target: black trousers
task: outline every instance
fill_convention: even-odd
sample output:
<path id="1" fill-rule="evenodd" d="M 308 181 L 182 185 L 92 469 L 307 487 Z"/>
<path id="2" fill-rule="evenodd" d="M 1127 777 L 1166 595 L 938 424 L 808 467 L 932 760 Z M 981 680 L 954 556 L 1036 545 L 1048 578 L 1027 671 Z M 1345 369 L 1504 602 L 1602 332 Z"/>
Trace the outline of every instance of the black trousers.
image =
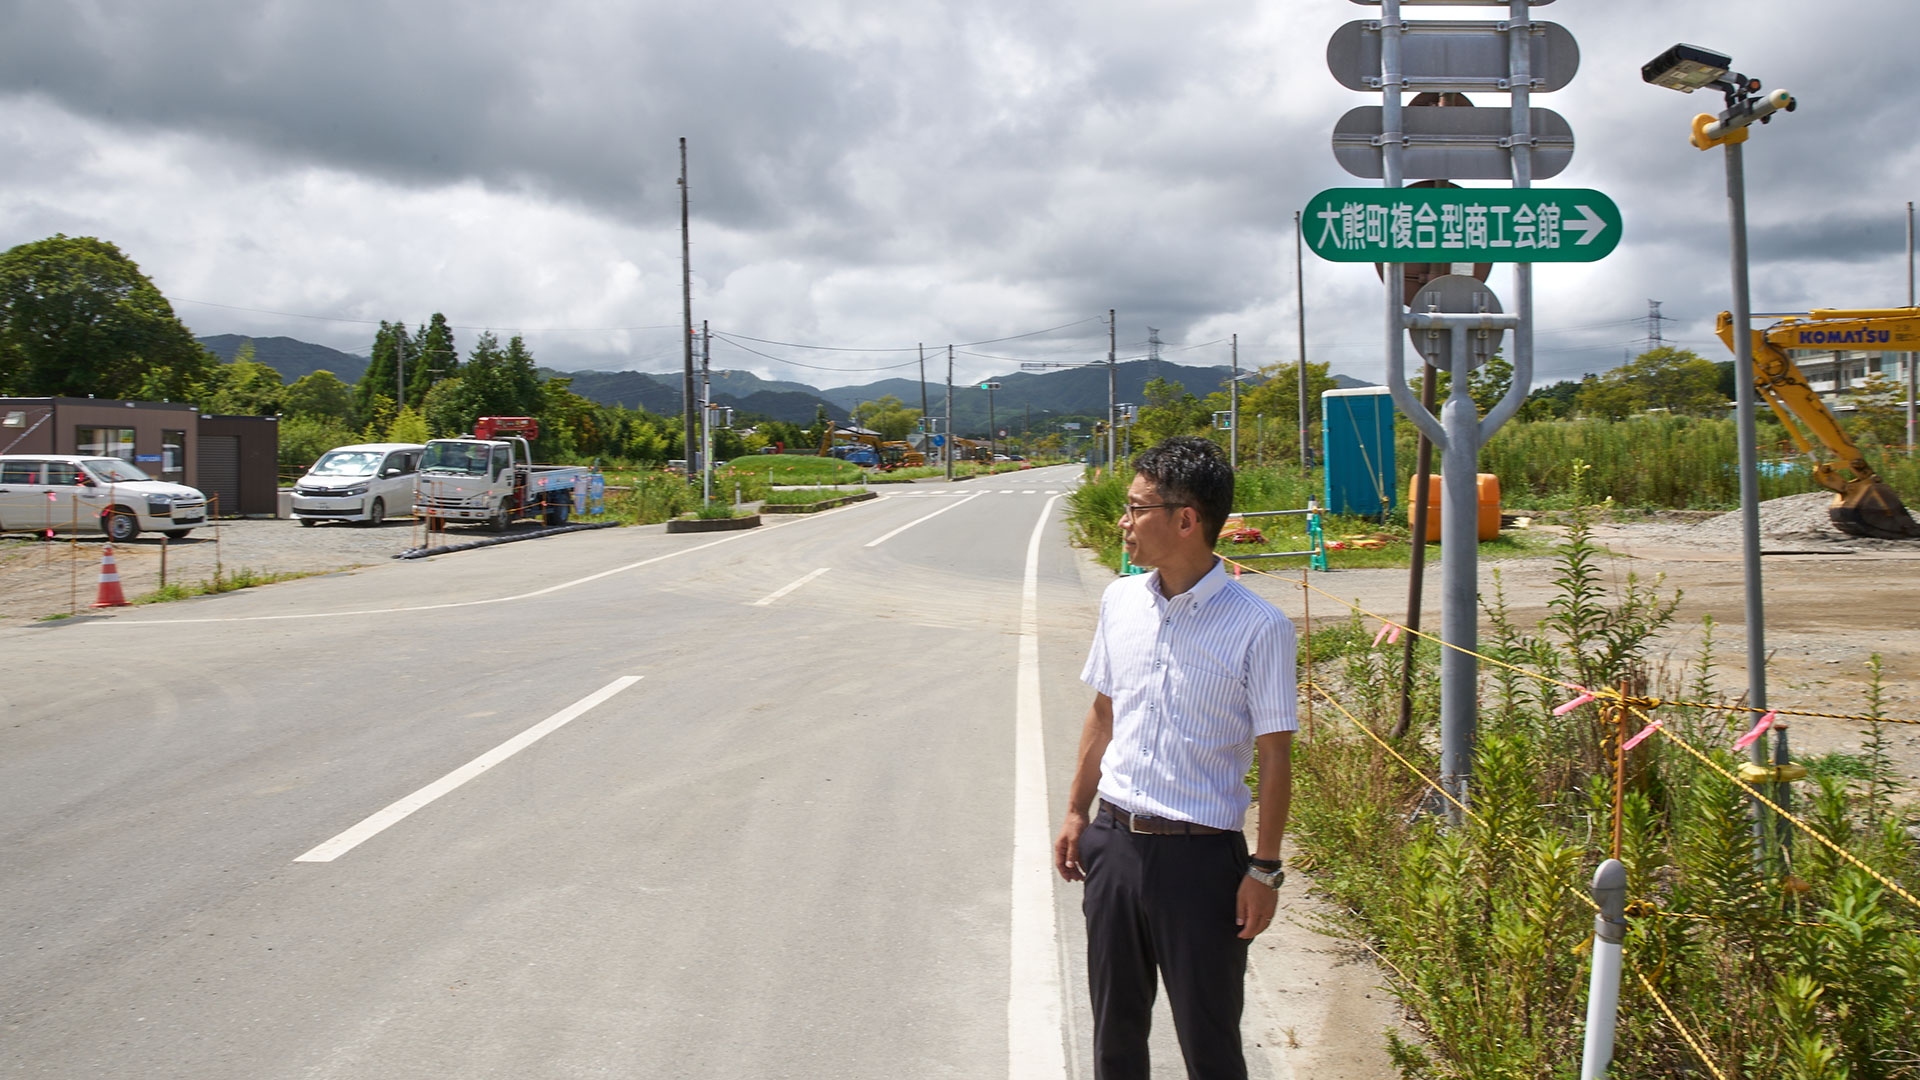
<path id="1" fill-rule="evenodd" d="M 1083 910 L 1087 921 L 1089 974 L 1094 1021 L 1095 1077 L 1099 1080 L 1146 1080 L 1149 1076 L 1148 1037 L 1158 975 L 1163 978 L 1188 1076 L 1194 1080 L 1243 1080 L 1247 1075 L 1240 1030 L 1249 942 L 1238 938 L 1235 914 L 1237 893 L 1249 862 L 1245 837 L 1239 832 L 1194 836 L 1136 835 L 1102 809 L 1080 838 L 1080 859 L 1086 874 Z"/>

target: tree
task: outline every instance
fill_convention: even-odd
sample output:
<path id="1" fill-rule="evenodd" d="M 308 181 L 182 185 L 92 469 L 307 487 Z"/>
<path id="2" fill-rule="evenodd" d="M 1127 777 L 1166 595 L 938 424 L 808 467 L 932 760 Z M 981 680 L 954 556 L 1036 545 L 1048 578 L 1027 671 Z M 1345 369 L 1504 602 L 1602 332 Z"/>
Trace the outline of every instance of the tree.
<path id="1" fill-rule="evenodd" d="M 1298 460 L 1298 429 L 1299 368 L 1297 364 L 1277 364 L 1259 368 L 1261 380 L 1241 393 L 1239 408 L 1242 430 L 1240 445 L 1243 457 L 1251 452 L 1260 460 Z M 1315 432 L 1320 414 L 1319 402 L 1325 391 L 1337 388 L 1338 382 L 1329 374 L 1329 364 L 1309 362 L 1306 366 L 1310 444 L 1316 440 Z"/>
<path id="2" fill-rule="evenodd" d="M 302 377 L 286 388 L 282 408 L 285 414 L 347 423 L 352 415 L 353 391 L 329 370 L 320 369 Z"/>
<path id="3" fill-rule="evenodd" d="M 518 334 L 510 339 L 502 361 L 503 396 L 516 410 L 506 415 L 535 415 L 543 406 L 542 382 L 532 355 Z"/>
<path id="4" fill-rule="evenodd" d="M 1575 399 L 1578 409 L 1588 415 L 1617 417 L 1654 409 L 1686 415 L 1716 415 L 1724 412 L 1726 400 L 1719 391 L 1720 373 L 1717 365 L 1686 349 L 1665 346 L 1647 352 L 1602 376 L 1594 386 L 1584 386 Z"/>
<path id="5" fill-rule="evenodd" d="M 1494 408 L 1504 396 L 1511 385 L 1512 367 L 1500 351 L 1469 373 L 1468 396 L 1474 403 L 1477 411 L 1483 416 Z M 1435 389 L 1436 411 L 1444 405 L 1450 393 L 1451 373 L 1448 369 L 1436 370 Z M 1424 373 L 1408 378 L 1409 387 L 1415 398 L 1422 398 L 1424 380 Z"/>
<path id="6" fill-rule="evenodd" d="M 287 390 L 278 372 L 269 366 L 255 361 L 253 343 L 249 340 L 242 345 L 232 362 L 216 367 L 208 379 L 201 399 L 203 408 L 214 414 L 259 416 L 279 414 Z"/>
<path id="7" fill-rule="evenodd" d="M 494 334 L 489 331 L 481 333 L 459 377 L 464 385 L 465 404 L 471 416 L 532 415 L 532 411 L 521 411 L 513 400 L 503 353 Z"/>
<path id="8" fill-rule="evenodd" d="M 422 414 L 409 405 L 401 409 L 386 432 L 385 442 L 424 443 L 430 436 L 426 422 Z"/>
<path id="9" fill-rule="evenodd" d="M 430 318 L 429 325 L 419 328 L 414 337 L 415 348 L 407 372 L 407 403 L 419 407 L 433 384 L 440 380 L 461 375 L 461 366 L 452 331 L 443 314 L 436 312 Z"/>
<path id="10" fill-rule="evenodd" d="M 1564 418 L 1572 412 L 1575 397 L 1582 384 L 1570 379 L 1546 386 L 1534 388 L 1522 404 L 1516 418 L 1522 420 L 1543 420 Z"/>
<path id="11" fill-rule="evenodd" d="M 1884 448 L 1897 448 L 1905 445 L 1905 389 L 1902 385 L 1882 372 L 1875 372 L 1846 391 L 1841 399 L 1855 406 L 1853 414 L 1846 423 L 1856 443 L 1870 441 Z"/>
<path id="12" fill-rule="evenodd" d="M 176 400 L 191 398 L 217 362 L 176 317 L 163 294 L 115 244 L 95 238 L 59 235 L 15 247 L 0 255 L 0 392 L 46 396 L 157 397 Z"/>
<path id="13" fill-rule="evenodd" d="M 876 401 L 861 402 L 852 412 L 853 424 L 877 431 L 883 441 L 904 441 L 913 431 L 921 417 L 921 410 L 908 407 L 896 397 L 889 394 Z"/>
<path id="14" fill-rule="evenodd" d="M 1195 395 L 1185 391 L 1183 385 L 1160 378 L 1148 380 L 1143 389 L 1145 400 L 1137 412 L 1131 439 L 1134 448 L 1143 449 L 1171 436 L 1203 432 L 1211 423 L 1211 414 Z"/>
<path id="15" fill-rule="evenodd" d="M 456 377 L 437 382 L 427 393 L 421 409 L 432 437 L 450 437 L 467 431 L 473 418 L 467 406 L 464 378 Z"/>
<path id="16" fill-rule="evenodd" d="M 383 395 L 392 400 L 399 388 L 399 380 L 403 376 L 409 381 L 415 377 L 414 350 L 404 323 L 389 323 L 382 320 L 371 350 L 369 366 L 353 388 L 352 415 L 362 422 L 370 420 L 375 412 L 375 397 Z"/>

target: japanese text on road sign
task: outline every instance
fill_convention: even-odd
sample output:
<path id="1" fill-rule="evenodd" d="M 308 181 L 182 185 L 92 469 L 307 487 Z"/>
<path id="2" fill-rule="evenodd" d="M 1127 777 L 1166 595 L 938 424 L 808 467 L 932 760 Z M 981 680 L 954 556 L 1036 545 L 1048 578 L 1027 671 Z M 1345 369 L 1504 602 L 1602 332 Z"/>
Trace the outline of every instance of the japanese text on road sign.
<path id="1" fill-rule="evenodd" d="M 1307 237 L 1316 254 L 1333 261 L 1401 263 L 1430 262 L 1544 262 L 1597 260 L 1612 251 L 1620 236 L 1620 214 L 1609 198 L 1598 192 L 1578 189 L 1365 189 L 1331 189 L 1316 195 L 1307 208 Z"/>

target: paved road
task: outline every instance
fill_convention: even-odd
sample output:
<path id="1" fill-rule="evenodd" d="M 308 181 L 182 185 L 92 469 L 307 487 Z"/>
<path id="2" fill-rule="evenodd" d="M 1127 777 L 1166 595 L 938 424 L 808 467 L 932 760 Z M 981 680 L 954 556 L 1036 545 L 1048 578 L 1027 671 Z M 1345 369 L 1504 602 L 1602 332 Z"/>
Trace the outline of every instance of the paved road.
<path id="1" fill-rule="evenodd" d="M 1059 498 L 1076 474 L 1064 467 L 968 484 L 915 486 L 867 503 L 740 533 L 668 536 L 656 529 L 589 532 L 0 634 L 0 1019 L 0 1074 L 55 1077 L 954 1077 L 1087 1075 L 1076 891 L 1053 887 L 1044 860 L 1087 694 L 1076 681 L 1099 585 L 1064 541 Z M 1158 1052 L 1174 1076 L 1178 1057 L 1168 1036 Z"/>

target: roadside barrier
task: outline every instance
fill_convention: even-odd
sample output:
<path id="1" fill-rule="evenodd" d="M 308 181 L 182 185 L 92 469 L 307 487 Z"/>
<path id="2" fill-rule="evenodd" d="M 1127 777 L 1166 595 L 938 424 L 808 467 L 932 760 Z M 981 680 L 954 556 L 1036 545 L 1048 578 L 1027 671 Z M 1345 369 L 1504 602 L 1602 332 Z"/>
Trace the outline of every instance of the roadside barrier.
<path id="1" fill-rule="evenodd" d="M 1629 694 L 1626 689 L 1590 688 L 1450 644 L 1311 585 L 1303 571 L 1297 580 L 1249 567 L 1245 569 L 1299 586 L 1304 596 L 1316 592 L 1365 619 L 1380 623 L 1372 648 L 1409 633 L 1544 684 L 1566 688 L 1570 699 L 1549 711 L 1564 718 L 1591 704 L 1599 708 L 1612 775 L 1610 858 L 1595 873 L 1590 893 L 1567 881 L 1563 885 L 1596 913 L 1593 935 L 1578 944 L 1594 956 L 1586 1014 L 1583 1078 L 1608 1075 L 1623 967 L 1629 967 L 1637 984 L 1707 1073 L 1722 1080 L 1730 1075 L 1654 984 L 1666 971 L 1666 957 L 1660 957 L 1652 977 L 1623 953 L 1632 920 L 1670 919 L 1731 924 L 1747 917 L 1664 910 L 1650 898 L 1628 899 L 1622 855 L 1627 756 L 1640 744 L 1658 735 L 1766 810 L 1779 831 L 1761 826 L 1757 831 L 1756 858 L 1771 861 L 1786 889 L 1794 889 L 1789 835 L 1800 834 L 1920 913 L 1920 897 L 1882 870 L 1871 865 L 1792 812 L 1788 784 L 1807 775 L 1805 767 L 1787 762 L 1784 729 L 1777 732 L 1775 764 L 1764 766 L 1749 762 L 1730 769 L 1653 712 L 1676 707 L 1756 718 L 1751 727 L 1728 744 L 1734 754 L 1776 727 L 1781 716 L 1792 716 L 1882 724 L 1916 724 L 1920 720 L 1789 707 L 1766 708 Z M 1303 648 L 1303 697 L 1311 731 L 1311 703 L 1316 697 L 1330 706 L 1424 786 L 1517 855 L 1526 853 L 1517 839 L 1494 833 L 1471 805 L 1448 790 L 1348 708 L 1329 687 L 1314 678 L 1310 644 Z M 1784 927 L 1813 928 L 1848 939 L 1851 929 L 1842 917 L 1809 922 L 1778 911 L 1768 922 Z M 1412 985 L 1405 972 L 1381 955 L 1402 984 Z M 1757 891 L 1755 897 L 1776 908 L 1782 898 Z"/>

